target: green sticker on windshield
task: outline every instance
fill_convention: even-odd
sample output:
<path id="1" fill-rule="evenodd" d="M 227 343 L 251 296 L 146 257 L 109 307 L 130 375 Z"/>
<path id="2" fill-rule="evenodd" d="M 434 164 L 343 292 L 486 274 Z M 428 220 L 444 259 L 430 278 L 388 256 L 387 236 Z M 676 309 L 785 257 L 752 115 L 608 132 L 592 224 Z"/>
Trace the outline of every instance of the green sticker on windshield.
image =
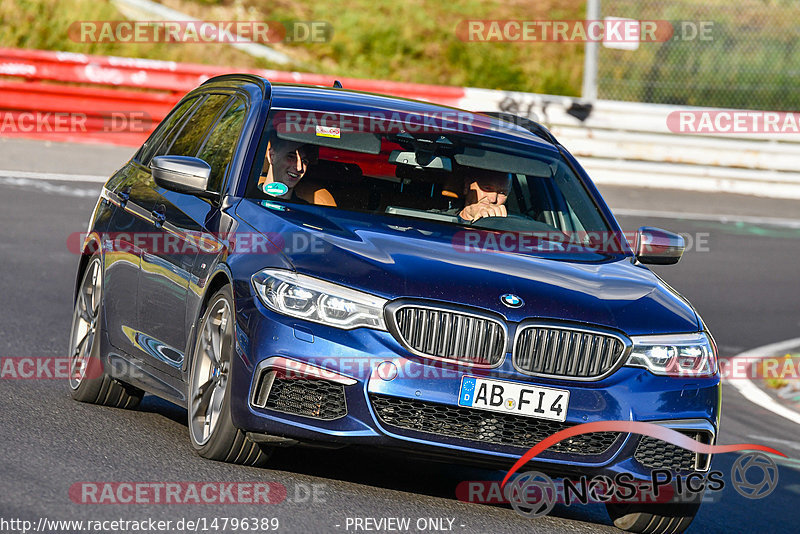
<path id="1" fill-rule="evenodd" d="M 286 211 L 285 207 L 279 204 L 273 202 L 267 201 L 261 201 L 260 203 L 263 207 L 279 211 Z"/>
<path id="2" fill-rule="evenodd" d="M 278 182 L 272 182 L 264 185 L 264 192 L 269 195 L 274 196 L 282 196 L 288 192 L 288 188 L 285 184 Z"/>

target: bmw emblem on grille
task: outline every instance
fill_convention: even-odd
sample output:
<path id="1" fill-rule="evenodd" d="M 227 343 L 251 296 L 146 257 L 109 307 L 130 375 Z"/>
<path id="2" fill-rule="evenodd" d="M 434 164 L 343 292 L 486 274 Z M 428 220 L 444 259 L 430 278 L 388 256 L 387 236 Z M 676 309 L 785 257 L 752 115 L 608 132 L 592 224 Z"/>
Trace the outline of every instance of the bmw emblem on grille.
<path id="1" fill-rule="evenodd" d="M 513 308 L 517 308 L 521 307 L 524 303 L 522 299 L 516 295 L 512 294 L 505 294 L 500 297 L 501 302 L 508 307 Z"/>

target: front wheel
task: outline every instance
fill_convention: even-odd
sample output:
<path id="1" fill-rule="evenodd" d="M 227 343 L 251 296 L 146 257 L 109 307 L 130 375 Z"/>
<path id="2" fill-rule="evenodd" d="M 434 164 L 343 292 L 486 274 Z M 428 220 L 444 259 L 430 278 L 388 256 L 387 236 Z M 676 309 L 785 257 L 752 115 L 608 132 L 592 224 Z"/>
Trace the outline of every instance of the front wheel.
<path id="1" fill-rule="evenodd" d="M 225 286 L 211 297 L 200 322 L 189 375 L 188 422 L 192 445 L 200 456 L 208 459 L 246 465 L 263 465 L 269 457 L 269 450 L 248 439 L 245 433 L 233 426 L 230 409 L 230 368 L 232 361 L 235 322 L 232 291 L 230 286 Z"/>

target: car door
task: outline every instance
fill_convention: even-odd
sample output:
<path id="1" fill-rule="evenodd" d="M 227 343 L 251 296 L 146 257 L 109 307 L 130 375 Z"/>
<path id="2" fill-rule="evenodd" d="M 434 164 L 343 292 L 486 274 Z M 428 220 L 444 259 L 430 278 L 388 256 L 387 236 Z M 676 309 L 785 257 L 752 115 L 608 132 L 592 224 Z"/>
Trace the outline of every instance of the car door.
<path id="1" fill-rule="evenodd" d="M 218 201 L 189 194 L 172 191 L 156 186 L 158 196 L 151 209 L 153 239 L 149 241 L 150 247 L 142 252 L 138 300 L 138 321 L 145 351 L 152 366 L 179 378 L 187 349 L 188 337 L 187 298 L 198 253 L 197 237 L 207 232 L 207 224 L 218 212 Z M 245 101 L 229 94 L 213 93 L 206 96 L 199 109 L 185 124 L 165 154 L 202 157 L 211 165 L 210 186 L 214 188 L 221 186 L 230 160 L 225 147 L 234 147 L 245 116 Z"/>
<path id="2" fill-rule="evenodd" d="M 197 157 L 209 163 L 211 170 L 209 178 L 209 189 L 218 192 L 222 201 L 236 163 L 233 159 L 244 157 L 245 150 L 236 150 L 245 145 L 245 123 L 251 110 L 248 100 L 245 95 L 235 97 L 229 106 L 201 147 Z M 229 234 L 235 230 L 233 219 L 220 209 L 209 211 L 205 209 L 203 204 L 192 202 L 186 206 L 194 211 L 186 213 L 196 220 L 204 222 L 204 230 L 214 238 L 213 247 L 201 248 L 195 262 L 187 298 L 186 329 L 191 335 L 191 328 L 195 320 L 199 315 L 205 284 L 220 257 L 219 247 L 230 243 Z"/>
<path id="3" fill-rule="evenodd" d="M 137 300 L 142 249 L 152 226 L 150 211 L 158 196 L 148 169 L 141 163 L 149 160 L 163 145 L 167 144 L 181 124 L 186 121 L 200 101 L 197 96 L 182 100 L 157 128 L 128 164 L 118 171 L 109 183 L 106 195 L 111 203 L 116 206 L 103 241 L 105 263 L 104 314 L 109 340 L 114 347 L 131 356 L 141 356 L 138 322 L 138 309 Z"/>

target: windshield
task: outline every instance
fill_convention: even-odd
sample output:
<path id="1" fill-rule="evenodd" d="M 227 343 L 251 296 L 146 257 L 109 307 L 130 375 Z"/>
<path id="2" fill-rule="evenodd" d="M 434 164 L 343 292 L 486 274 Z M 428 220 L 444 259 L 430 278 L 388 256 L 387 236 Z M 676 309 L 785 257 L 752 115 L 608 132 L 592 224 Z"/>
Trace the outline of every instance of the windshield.
<path id="1" fill-rule="evenodd" d="M 408 225 L 419 219 L 476 228 L 516 232 L 534 232 L 551 240 L 554 235 L 583 236 L 579 242 L 588 246 L 591 240 L 585 236 L 608 234 L 608 227 L 597 206 L 559 151 L 512 140 L 504 141 L 482 135 L 473 123 L 468 132 L 456 121 L 445 124 L 442 120 L 425 123 L 424 117 L 413 123 L 407 118 L 376 119 L 373 112 L 370 117 L 278 109 L 271 112 L 263 137 L 258 161 L 263 163 L 248 183 L 247 196 L 261 200 L 320 205 L 332 209 L 373 213 L 405 218 Z M 509 130 L 518 128 L 509 123 Z"/>

